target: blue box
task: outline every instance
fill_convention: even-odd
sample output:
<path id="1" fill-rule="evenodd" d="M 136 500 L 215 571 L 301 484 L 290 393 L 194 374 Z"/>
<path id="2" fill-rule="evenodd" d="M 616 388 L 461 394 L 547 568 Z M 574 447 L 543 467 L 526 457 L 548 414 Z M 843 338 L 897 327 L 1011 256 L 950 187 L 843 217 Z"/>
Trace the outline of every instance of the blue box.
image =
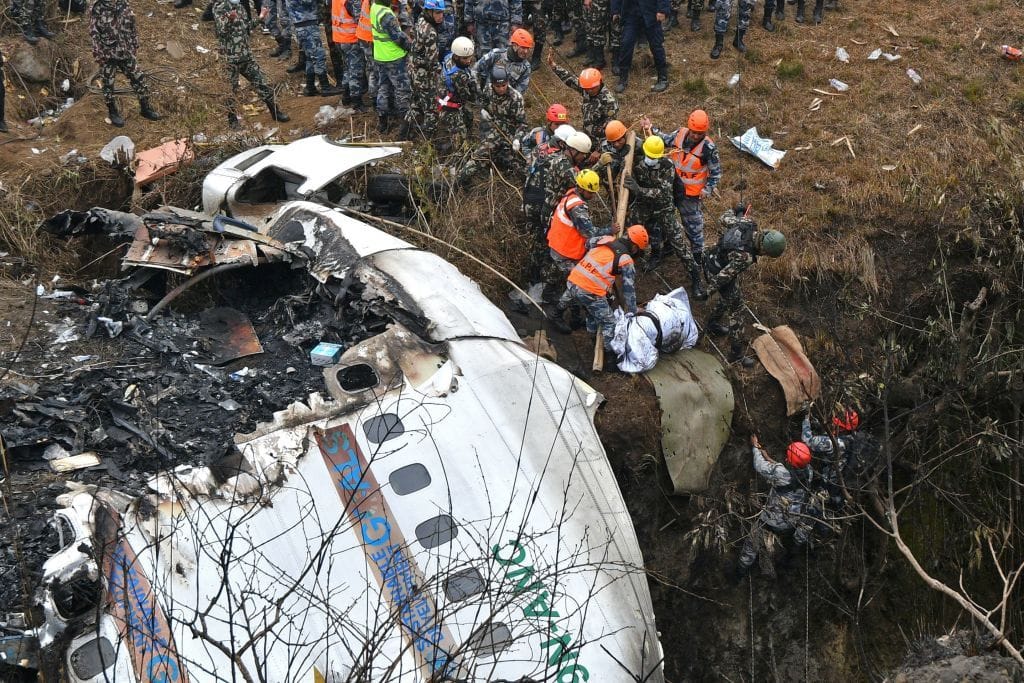
<path id="1" fill-rule="evenodd" d="M 340 358 L 343 348 L 340 344 L 321 342 L 310 351 L 310 358 L 313 365 L 322 366 L 327 366 L 336 364 Z"/>

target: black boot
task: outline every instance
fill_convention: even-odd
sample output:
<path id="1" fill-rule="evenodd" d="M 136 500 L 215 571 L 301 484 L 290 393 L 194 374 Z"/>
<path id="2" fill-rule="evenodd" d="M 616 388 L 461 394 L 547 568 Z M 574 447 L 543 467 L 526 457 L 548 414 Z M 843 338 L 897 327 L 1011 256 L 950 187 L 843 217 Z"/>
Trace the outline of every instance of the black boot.
<path id="1" fill-rule="evenodd" d="M 286 73 L 298 73 L 304 71 L 306 66 L 306 55 L 304 51 L 300 49 L 297 63 L 293 65 L 286 69 Z"/>
<path id="2" fill-rule="evenodd" d="M 208 2 L 200 19 L 204 22 L 210 22 L 214 21 L 212 6 L 212 2 Z"/>
<path id="3" fill-rule="evenodd" d="M 615 87 L 614 88 L 615 93 L 619 94 L 624 93 L 628 86 L 628 81 L 629 75 L 625 72 L 620 72 L 621 74 Z"/>
<path id="4" fill-rule="evenodd" d="M 611 57 L 612 73 L 617 76 L 622 76 L 622 68 L 620 65 L 620 50 L 612 50 Z"/>
<path id="5" fill-rule="evenodd" d="M 735 35 L 734 39 L 732 43 L 735 48 L 741 53 L 745 53 L 747 48 L 744 42 L 744 38 L 746 31 L 737 29 Z"/>
<path id="6" fill-rule="evenodd" d="M 272 99 L 270 99 L 263 101 L 267 107 L 272 119 L 279 122 L 286 122 L 290 120 L 290 117 L 283 112 L 276 106 L 276 102 Z"/>
<path id="7" fill-rule="evenodd" d="M 544 44 L 544 40 L 541 38 L 535 38 L 535 46 L 531 58 L 531 67 L 532 71 L 536 71 L 539 69 L 542 62 L 542 53 Z"/>
<path id="8" fill-rule="evenodd" d="M 382 114 L 378 114 L 378 120 L 377 131 L 382 134 L 386 132 L 389 128 L 390 124 L 388 115 L 380 113 Z"/>
<path id="9" fill-rule="evenodd" d="M 398 134 L 398 139 L 402 141 L 408 141 L 412 139 L 411 133 L 412 127 L 412 122 L 406 117 L 404 117 L 400 126 Z"/>
<path id="10" fill-rule="evenodd" d="M 235 111 L 229 111 L 227 117 L 228 125 L 231 130 L 238 130 L 242 127 Z"/>
<path id="11" fill-rule="evenodd" d="M 724 33 L 715 32 L 715 42 L 710 55 L 711 59 L 718 59 L 721 55 L 724 45 Z"/>
<path id="12" fill-rule="evenodd" d="M 797 7 L 795 21 L 801 24 L 805 23 L 805 0 L 797 0 Z"/>
<path id="13" fill-rule="evenodd" d="M 651 86 L 651 90 L 658 93 L 663 92 L 667 89 L 669 83 L 668 80 L 668 71 L 667 66 L 658 69 L 657 78 L 657 82 Z"/>
<path id="14" fill-rule="evenodd" d="M 661 264 L 663 257 L 663 246 L 652 244 L 650 254 L 643 266 L 644 272 L 651 272 L 657 269 Z"/>
<path id="15" fill-rule="evenodd" d="M 125 121 L 118 110 L 116 102 L 112 101 L 107 103 L 108 113 L 111 124 L 115 127 L 121 128 L 125 125 Z"/>
<path id="16" fill-rule="evenodd" d="M 738 342 L 732 342 L 730 349 L 730 353 L 728 359 L 730 363 L 738 363 L 744 368 L 749 368 L 753 367 L 755 363 L 754 359 L 744 354 L 744 349 L 742 344 Z"/>
<path id="17" fill-rule="evenodd" d="M 356 113 L 362 113 L 366 111 L 366 107 L 363 101 L 362 95 L 351 98 L 351 106 Z"/>
<path id="18" fill-rule="evenodd" d="M 593 68 L 603 69 L 607 66 L 603 47 L 594 46 L 590 48 L 590 63 Z"/>
<path id="19" fill-rule="evenodd" d="M 173 7 L 177 9 L 182 9 L 186 7 L 191 6 L 193 0 L 177 0 L 173 3 Z"/>
<path id="20" fill-rule="evenodd" d="M 568 55 L 569 58 L 573 58 L 587 53 L 587 47 L 585 41 L 585 37 L 577 34 L 574 36 L 575 44 L 574 50 Z"/>
<path id="21" fill-rule="evenodd" d="M 690 24 L 690 28 L 691 32 L 699 32 L 701 29 L 701 24 L 699 14 L 695 12 L 691 18 Z"/>
<path id="22" fill-rule="evenodd" d="M 35 34 L 49 40 L 55 38 L 57 34 L 51 31 L 41 19 L 35 23 Z"/>
<path id="23" fill-rule="evenodd" d="M 768 3 L 765 4 L 762 26 L 767 32 L 775 32 L 775 27 L 772 21 L 772 5 Z"/>
<path id="24" fill-rule="evenodd" d="M 152 121 L 160 120 L 162 116 L 152 108 L 148 97 L 143 97 L 139 99 L 140 105 L 140 113 L 142 117 Z"/>
<path id="25" fill-rule="evenodd" d="M 291 50 L 291 39 L 290 38 L 277 38 L 277 47 L 268 55 L 271 57 L 283 57 L 287 52 L 290 56 Z"/>
<path id="26" fill-rule="evenodd" d="M 22 30 L 23 37 L 28 44 L 33 45 L 38 44 L 39 40 L 38 36 L 36 35 L 33 27 L 27 27 Z"/>
<path id="27" fill-rule="evenodd" d="M 558 304 L 548 304 L 543 307 L 547 320 L 556 331 L 562 334 L 570 334 L 572 330 L 571 326 L 564 320 L 565 309 Z"/>
<path id="28" fill-rule="evenodd" d="M 776 0 L 775 12 L 774 15 L 777 22 L 783 21 L 785 16 L 785 3 L 780 0 Z"/>
<path id="29" fill-rule="evenodd" d="M 813 21 L 816 25 L 822 23 L 823 17 L 823 8 L 824 0 L 816 0 L 815 5 L 813 12 Z"/>
<path id="30" fill-rule="evenodd" d="M 309 97 L 318 96 L 320 93 L 316 86 L 316 78 L 315 74 L 307 73 L 305 86 L 300 95 Z"/>
<path id="31" fill-rule="evenodd" d="M 706 328 L 707 333 L 718 337 L 727 335 L 729 332 L 729 327 L 721 323 L 720 320 L 712 318 L 708 322 Z"/>
<path id="32" fill-rule="evenodd" d="M 693 298 L 698 301 L 707 301 L 708 295 L 704 287 L 700 268 L 696 263 L 692 263 L 687 266 L 691 282 Z"/>
<path id="33" fill-rule="evenodd" d="M 561 28 L 560 22 L 555 21 L 553 28 L 554 38 L 552 41 L 552 45 L 557 47 L 563 44 L 564 40 L 564 34 Z"/>
<path id="34" fill-rule="evenodd" d="M 348 85 L 341 86 L 342 91 L 341 102 L 342 105 L 349 106 L 352 104 L 352 98 L 350 94 L 350 89 Z M 339 81 L 339 85 L 343 82 Z"/>
<path id="35" fill-rule="evenodd" d="M 323 73 L 318 76 L 320 84 L 320 96 L 334 96 L 339 95 L 343 92 L 340 88 L 333 86 L 330 82 L 326 73 Z"/>
<path id="36" fill-rule="evenodd" d="M 668 16 L 664 26 L 664 32 L 667 33 L 671 32 L 673 28 L 677 27 L 679 25 L 678 18 L 678 12 L 675 10 L 671 10 Z"/>

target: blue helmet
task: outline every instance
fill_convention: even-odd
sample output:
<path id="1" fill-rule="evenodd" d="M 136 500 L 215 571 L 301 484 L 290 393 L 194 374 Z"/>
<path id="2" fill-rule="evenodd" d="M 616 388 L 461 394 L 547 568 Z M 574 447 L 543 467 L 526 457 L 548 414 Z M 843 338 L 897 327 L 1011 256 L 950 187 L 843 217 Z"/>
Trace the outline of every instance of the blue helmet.
<path id="1" fill-rule="evenodd" d="M 444 0 L 424 0 L 423 9 L 427 10 L 444 11 L 445 9 L 445 4 Z"/>

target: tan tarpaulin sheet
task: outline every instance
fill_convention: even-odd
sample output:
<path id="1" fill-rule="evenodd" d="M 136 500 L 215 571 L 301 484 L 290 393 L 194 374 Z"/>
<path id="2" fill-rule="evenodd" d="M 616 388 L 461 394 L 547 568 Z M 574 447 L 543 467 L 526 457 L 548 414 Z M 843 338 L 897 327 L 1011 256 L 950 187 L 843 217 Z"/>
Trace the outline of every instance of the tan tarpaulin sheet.
<path id="1" fill-rule="evenodd" d="M 646 374 L 654 386 L 662 411 L 662 444 L 664 456 L 676 493 L 694 493 L 703 491 L 707 488 L 711 472 L 729 436 L 734 406 L 734 397 L 731 384 L 718 359 L 706 353 L 690 349 L 662 356 L 655 367 Z"/>
<path id="2" fill-rule="evenodd" d="M 804 352 L 801 344 L 795 333 L 787 326 L 779 326 L 769 330 L 760 327 L 764 333 L 755 339 L 751 345 L 759 359 L 770 374 L 782 385 L 787 403 L 787 416 L 800 412 L 804 402 L 815 400 L 820 397 L 821 385 L 818 374 Z"/>

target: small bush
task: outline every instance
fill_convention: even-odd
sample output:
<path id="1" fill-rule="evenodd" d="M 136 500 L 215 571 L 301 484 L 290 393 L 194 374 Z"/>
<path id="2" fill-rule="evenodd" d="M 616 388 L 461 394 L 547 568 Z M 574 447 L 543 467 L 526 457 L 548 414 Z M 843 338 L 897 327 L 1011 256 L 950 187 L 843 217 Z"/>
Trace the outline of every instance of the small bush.
<path id="1" fill-rule="evenodd" d="M 802 62 L 783 59 L 778 65 L 776 70 L 778 78 L 786 80 L 794 80 L 802 77 L 804 73 L 804 67 Z"/>
<path id="2" fill-rule="evenodd" d="M 703 78 L 696 78 L 694 79 L 689 79 L 684 81 L 682 85 L 684 91 L 689 94 L 699 98 L 705 98 L 709 93 L 709 89 Z"/>
<path id="3" fill-rule="evenodd" d="M 963 95 L 970 103 L 977 103 L 981 101 L 986 91 L 985 85 L 978 81 L 971 81 L 963 86 Z"/>

